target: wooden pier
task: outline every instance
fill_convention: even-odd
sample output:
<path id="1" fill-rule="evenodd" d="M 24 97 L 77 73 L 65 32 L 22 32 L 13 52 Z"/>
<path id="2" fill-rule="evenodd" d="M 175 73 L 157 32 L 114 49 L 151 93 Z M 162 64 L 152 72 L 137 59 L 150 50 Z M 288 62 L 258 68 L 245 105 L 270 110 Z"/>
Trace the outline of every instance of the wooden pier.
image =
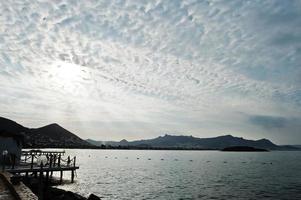
<path id="1" fill-rule="evenodd" d="M 6 166 L 4 171 L 14 174 L 23 175 L 27 178 L 30 174 L 36 177 L 40 176 L 40 180 L 44 178 L 46 183 L 52 178 L 54 172 L 60 172 L 60 183 L 62 183 L 63 177 L 63 173 L 67 171 L 71 172 L 71 182 L 74 182 L 75 171 L 80 168 L 76 164 L 76 157 L 70 158 L 69 155 L 66 159 L 62 159 L 66 151 L 49 151 L 33 150 L 28 151 L 22 151 L 20 163 L 16 163 L 14 159 L 11 166 Z"/>

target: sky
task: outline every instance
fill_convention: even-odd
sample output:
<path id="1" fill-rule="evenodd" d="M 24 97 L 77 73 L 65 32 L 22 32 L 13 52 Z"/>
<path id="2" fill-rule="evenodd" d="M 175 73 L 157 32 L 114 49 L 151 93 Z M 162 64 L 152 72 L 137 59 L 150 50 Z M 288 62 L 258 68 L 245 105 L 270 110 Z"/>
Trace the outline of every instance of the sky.
<path id="1" fill-rule="evenodd" d="M 301 144 L 301 1 L 265 0 L 92 0 L 0 0 L 0 115 L 11 119 L 29 127 L 38 127 L 53 123 L 57 123 L 81 137 L 99 140 L 130 140 L 156 137 L 167 133 L 177 135 L 192 135 L 198 137 L 211 137 L 228 134 L 251 139 L 267 138 L 278 144 Z"/>

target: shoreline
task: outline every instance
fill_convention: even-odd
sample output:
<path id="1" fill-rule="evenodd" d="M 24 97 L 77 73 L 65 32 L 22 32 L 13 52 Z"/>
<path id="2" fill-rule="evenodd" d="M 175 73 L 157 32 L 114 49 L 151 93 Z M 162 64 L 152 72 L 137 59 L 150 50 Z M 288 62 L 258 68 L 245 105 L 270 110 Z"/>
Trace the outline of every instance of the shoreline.
<path id="1" fill-rule="evenodd" d="M 52 199 L 61 200 L 71 200 L 69 199 L 78 200 L 101 200 L 101 198 L 91 193 L 88 197 L 83 196 L 75 192 L 55 187 L 59 185 L 59 180 L 57 180 L 55 176 L 50 183 L 45 182 L 43 178 L 43 183 L 41 186 L 39 183 L 39 178 L 31 177 L 27 179 L 23 177 L 22 182 L 27 187 L 37 196 L 42 197 L 43 200 L 54 200 Z"/>
<path id="2" fill-rule="evenodd" d="M 144 151 L 211 151 L 226 152 L 228 151 L 223 151 L 223 149 L 188 149 L 170 148 L 129 148 L 93 148 L 71 147 L 26 147 L 25 150 L 40 149 L 68 149 L 73 150 L 71 149 L 76 149 L 81 150 L 79 149 L 86 150 L 116 150 L 116 151 L 120 150 L 124 150 L 137 151 L 137 150 Z M 301 151 L 301 149 L 292 149 L 290 150 L 286 149 L 282 150 L 276 149 L 267 149 L 269 153 L 270 152 L 290 152 L 294 151 L 298 152 Z M 235 152 L 246 152 L 244 151 L 232 151 Z M 255 150 L 254 152 L 256 152 Z"/>

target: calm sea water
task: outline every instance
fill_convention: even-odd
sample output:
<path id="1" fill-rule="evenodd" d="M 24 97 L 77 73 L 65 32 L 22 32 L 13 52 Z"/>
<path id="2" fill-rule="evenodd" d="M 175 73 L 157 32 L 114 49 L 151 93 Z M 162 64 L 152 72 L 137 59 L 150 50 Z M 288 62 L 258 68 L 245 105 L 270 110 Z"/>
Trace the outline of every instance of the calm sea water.
<path id="1" fill-rule="evenodd" d="M 229 152 L 207 151 L 149 151 L 127 150 L 66 150 L 67 155 L 77 155 L 77 161 L 80 167 L 77 173 L 76 183 L 72 184 L 66 184 L 59 187 L 61 188 L 79 193 L 85 196 L 93 193 L 105 199 L 160 199 L 164 200 L 173 199 L 262 199 L 286 199 L 290 200 L 297 199 L 301 199 L 301 152 L 255 152 L 249 153 Z"/>

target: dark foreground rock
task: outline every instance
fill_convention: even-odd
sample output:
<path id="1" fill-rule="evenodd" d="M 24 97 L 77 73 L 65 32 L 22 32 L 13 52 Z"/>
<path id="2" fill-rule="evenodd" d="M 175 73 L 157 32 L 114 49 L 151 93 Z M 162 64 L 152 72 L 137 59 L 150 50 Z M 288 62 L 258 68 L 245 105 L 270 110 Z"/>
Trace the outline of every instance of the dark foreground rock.
<path id="1" fill-rule="evenodd" d="M 87 200 L 101 200 L 99 197 L 93 194 L 90 194 L 90 195 Z"/>
<path id="2" fill-rule="evenodd" d="M 82 196 L 72 192 L 63 190 L 61 189 L 49 187 L 47 191 L 45 196 L 47 200 L 48 199 L 65 200 L 87 200 L 86 198 Z"/>
<path id="3" fill-rule="evenodd" d="M 266 152 L 269 150 L 257 148 L 246 146 L 233 146 L 231 147 L 227 147 L 223 149 L 222 150 L 222 151 L 237 152 Z"/>
<path id="4" fill-rule="evenodd" d="M 62 189 L 57 188 L 50 185 L 45 186 L 47 185 L 45 183 L 41 185 L 36 178 L 31 178 L 23 180 L 24 184 L 32 190 L 32 192 L 38 196 L 42 196 L 43 198 L 43 200 L 100 200 L 102 199 L 93 194 L 89 194 L 91 195 L 87 198 L 80 195 L 76 193 L 70 191 L 66 191 Z"/>
<path id="5" fill-rule="evenodd" d="M 78 194 L 74 193 L 70 191 L 66 191 L 62 189 L 51 187 L 49 187 L 46 192 L 44 198 L 44 200 L 54 200 L 52 199 L 59 200 L 101 200 L 99 197 L 93 194 L 89 194 L 91 195 L 87 198 L 84 197 Z"/>

